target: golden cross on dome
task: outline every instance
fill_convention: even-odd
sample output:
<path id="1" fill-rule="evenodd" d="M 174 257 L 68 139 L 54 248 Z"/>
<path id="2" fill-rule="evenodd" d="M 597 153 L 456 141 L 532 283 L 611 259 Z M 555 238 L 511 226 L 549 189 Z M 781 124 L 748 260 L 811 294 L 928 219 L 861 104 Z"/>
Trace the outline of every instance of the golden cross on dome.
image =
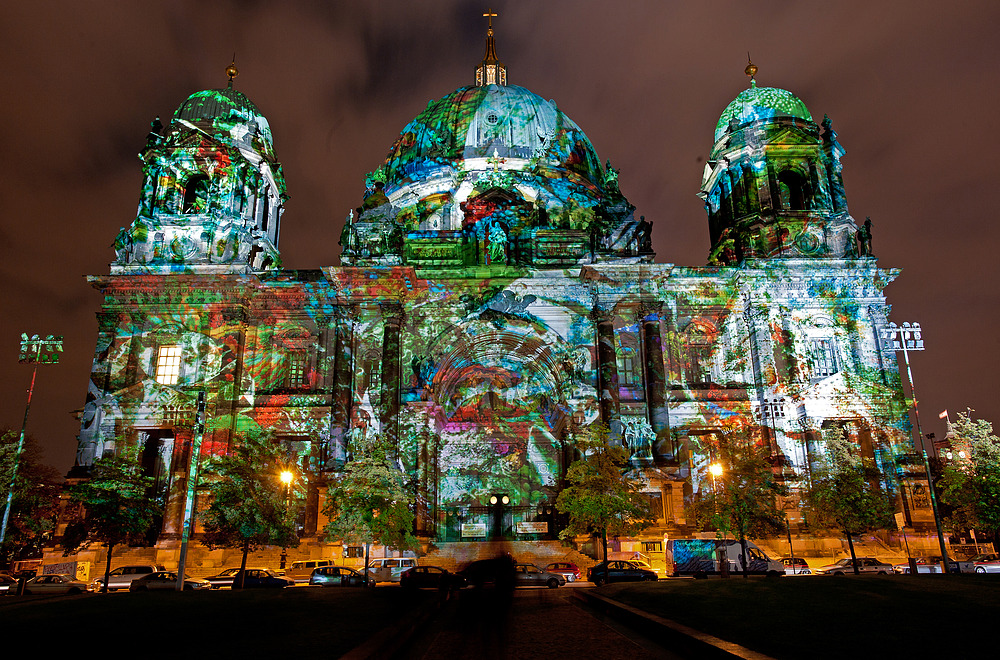
<path id="1" fill-rule="evenodd" d="M 483 14 L 483 17 L 487 17 L 489 22 L 488 23 L 488 27 L 491 31 L 492 27 L 492 18 L 498 16 L 498 13 L 493 12 L 492 8 L 488 8 L 486 13 Z"/>
<path id="2" fill-rule="evenodd" d="M 496 172 L 498 171 L 500 165 L 506 162 L 506 159 L 500 157 L 497 149 L 495 147 L 492 157 L 488 157 L 486 160 L 487 163 L 493 166 L 493 171 Z"/>

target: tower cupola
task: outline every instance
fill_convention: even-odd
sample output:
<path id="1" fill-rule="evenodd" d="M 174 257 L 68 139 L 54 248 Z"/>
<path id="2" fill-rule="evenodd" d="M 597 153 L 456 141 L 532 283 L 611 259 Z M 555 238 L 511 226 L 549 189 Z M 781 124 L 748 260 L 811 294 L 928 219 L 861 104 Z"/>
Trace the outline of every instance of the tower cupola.
<path id="1" fill-rule="evenodd" d="M 144 181 L 137 216 L 130 227 L 122 229 L 115 242 L 116 256 L 111 272 L 246 272 L 277 268 L 280 263 L 278 248 L 279 223 L 287 197 L 280 164 L 275 159 L 272 135 L 267 120 L 251 100 L 233 87 L 233 79 L 238 73 L 234 61 L 226 70 L 230 82 L 227 88 L 197 91 L 181 103 L 165 130 L 157 118 L 139 158 L 143 161 Z"/>
<path id="2" fill-rule="evenodd" d="M 755 78 L 758 68 L 750 61 L 745 70 L 751 84 L 726 106 L 716 125 L 715 142 L 705 169 L 699 196 L 705 201 L 712 245 L 709 261 L 711 265 L 735 265 L 747 259 L 779 258 L 816 258 L 839 259 L 870 255 L 870 243 L 848 213 L 842 180 L 840 159 L 844 152 L 827 117 L 822 132 L 803 101 L 787 90 L 758 86 Z"/>

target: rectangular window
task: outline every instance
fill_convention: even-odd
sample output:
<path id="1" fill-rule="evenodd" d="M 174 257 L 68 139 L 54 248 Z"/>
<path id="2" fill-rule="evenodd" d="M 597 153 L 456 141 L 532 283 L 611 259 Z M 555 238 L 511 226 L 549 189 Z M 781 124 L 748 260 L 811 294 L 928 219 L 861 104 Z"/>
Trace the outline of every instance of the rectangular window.
<path id="1" fill-rule="evenodd" d="M 632 349 L 626 348 L 621 350 L 618 356 L 619 368 L 620 386 L 627 387 L 633 387 L 637 384 L 636 369 L 637 364 L 635 359 L 635 355 Z"/>
<path id="2" fill-rule="evenodd" d="M 156 382 L 165 385 L 173 385 L 177 383 L 179 379 L 181 352 L 181 347 L 175 345 L 159 346 L 155 375 Z"/>
<path id="3" fill-rule="evenodd" d="M 711 382 L 712 346 L 703 344 L 690 344 L 685 347 L 685 361 L 684 365 L 685 379 L 688 385 L 706 385 Z"/>
<path id="4" fill-rule="evenodd" d="M 308 353 L 304 350 L 291 350 L 286 352 L 286 387 L 293 388 L 303 388 L 308 387 L 309 383 L 308 375 L 309 359 Z"/>
<path id="5" fill-rule="evenodd" d="M 834 375 L 839 372 L 839 366 L 837 358 L 837 344 L 835 339 L 831 338 L 827 339 L 814 339 L 810 341 L 810 350 L 812 361 L 813 378 L 824 378 Z"/>
<path id="6" fill-rule="evenodd" d="M 361 546 L 348 546 L 345 550 L 345 556 L 349 558 L 360 558 L 364 556 L 364 548 Z"/>
<path id="7" fill-rule="evenodd" d="M 657 541 L 649 542 L 646 541 L 642 542 L 643 553 L 647 555 L 658 554 L 663 552 L 663 546 L 662 542 Z"/>

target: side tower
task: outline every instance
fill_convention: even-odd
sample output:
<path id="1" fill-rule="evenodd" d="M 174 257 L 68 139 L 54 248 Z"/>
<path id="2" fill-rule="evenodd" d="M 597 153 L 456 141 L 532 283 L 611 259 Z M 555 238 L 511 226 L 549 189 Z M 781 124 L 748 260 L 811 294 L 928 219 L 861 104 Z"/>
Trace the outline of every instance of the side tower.
<path id="1" fill-rule="evenodd" d="M 751 84 L 726 107 L 717 124 L 714 143 L 699 194 L 706 203 L 712 246 L 708 264 L 733 283 L 725 313 L 716 315 L 714 353 L 720 381 L 745 383 L 749 412 L 771 450 L 775 467 L 793 485 L 806 483 L 826 452 L 826 441 L 833 433 L 849 440 L 860 454 L 883 468 L 887 485 L 895 486 L 894 468 L 906 450 L 909 425 L 895 356 L 883 338 L 889 310 L 883 291 L 900 271 L 880 268 L 871 252 L 871 221 L 859 227 L 849 213 L 841 175 L 842 149 L 827 117 L 819 127 L 803 101 L 783 89 L 758 87 L 754 79 L 757 69 L 752 63 L 745 68 Z M 798 508 L 793 498 L 787 505 L 791 513 Z M 711 315 L 697 308 L 691 317 Z"/>
<path id="2" fill-rule="evenodd" d="M 139 273 L 235 273 L 274 269 L 279 265 L 278 240 L 280 220 L 287 197 L 280 164 L 276 161 L 268 122 L 252 102 L 232 86 L 237 69 L 232 64 L 228 69 L 229 87 L 195 92 L 178 107 L 165 131 L 157 118 L 154 122 L 145 147 L 139 156 L 143 163 L 144 181 L 137 216 L 130 227 L 122 229 L 115 241 L 116 258 L 111 268 L 113 274 Z"/>
<path id="3" fill-rule="evenodd" d="M 749 258 L 851 258 L 871 255 L 870 224 L 860 229 L 848 213 L 839 159 L 845 154 L 828 117 L 822 121 L 822 133 L 804 103 L 789 91 L 756 85 L 756 65 L 747 65 L 750 87 L 739 94 L 724 110 L 715 128 L 715 143 L 707 162 L 699 195 L 705 202 L 712 246 L 709 261 L 711 265 L 735 265 Z"/>
<path id="4" fill-rule="evenodd" d="M 192 93 L 178 108 L 165 130 L 156 120 L 142 152 L 143 178 L 137 218 L 119 233 L 109 274 L 87 278 L 102 293 L 99 328 L 87 398 L 82 413 L 76 461 L 70 478 L 86 478 L 95 460 L 108 452 L 127 452 L 139 460 L 164 505 L 160 541 L 177 535 L 193 436 L 204 429 L 203 454 L 225 452 L 240 415 L 250 419 L 275 398 L 274 392 L 311 393 L 321 386 L 316 324 L 292 323 L 303 315 L 300 292 L 290 293 L 279 268 L 278 233 L 286 190 L 267 122 L 255 105 L 231 85 L 237 69 L 229 66 L 229 87 Z"/>

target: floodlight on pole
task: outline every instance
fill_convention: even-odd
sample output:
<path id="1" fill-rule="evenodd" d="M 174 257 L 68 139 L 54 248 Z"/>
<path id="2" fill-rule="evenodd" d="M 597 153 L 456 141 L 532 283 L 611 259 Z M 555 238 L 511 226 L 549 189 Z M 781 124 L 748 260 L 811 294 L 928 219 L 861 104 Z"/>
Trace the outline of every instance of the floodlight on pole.
<path id="1" fill-rule="evenodd" d="M 913 404 L 917 435 L 919 439 L 927 482 L 931 500 L 932 510 L 942 558 L 942 569 L 944 573 L 949 572 L 949 559 L 942 529 L 925 441 L 920 422 L 918 406 L 908 354 L 911 351 L 921 351 L 925 350 L 920 324 L 905 322 L 900 326 L 891 321 L 882 331 L 883 337 L 891 343 L 893 352 L 902 351 Z M 918 446 L 914 441 L 914 451 Z"/>
<path id="2" fill-rule="evenodd" d="M 48 335 L 43 339 L 36 335 L 30 337 L 22 332 L 19 353 L 19 362 L 34 364 L 30 385 L 27 394 L 27 401 L 21 431 L 15 453 L 12 473 L 2 520 L 0 527 L 0 547 L 4 541 L 13 499 L 14 490 L 19 462 L 21 456 L 26 435 L 26 429 L 32 396 L 36 378 L 38 364 L 57 364 L 63 349 L 63 336 Z"/>

